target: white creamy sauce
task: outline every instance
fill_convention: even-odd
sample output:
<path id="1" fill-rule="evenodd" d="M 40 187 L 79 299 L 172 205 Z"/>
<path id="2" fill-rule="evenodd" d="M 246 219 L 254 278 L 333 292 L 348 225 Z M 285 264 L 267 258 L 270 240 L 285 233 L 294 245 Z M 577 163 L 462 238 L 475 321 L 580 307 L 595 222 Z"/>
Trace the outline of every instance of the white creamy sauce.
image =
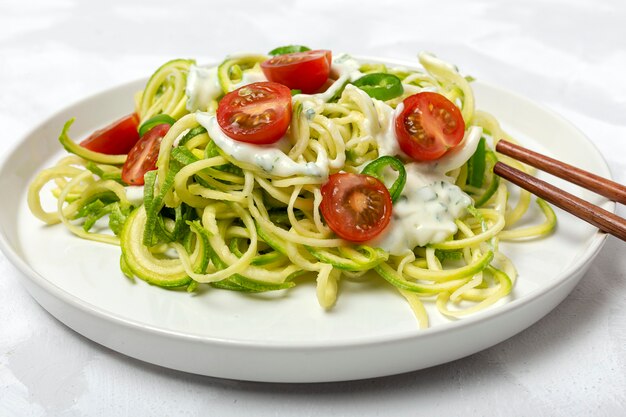
<path id="1" fill-rule="evenodd" d="M 186 90 L 187 100 L 186 107 L 188 111 L 193 112 L 197 110 L 205 111 L 213 100 L 217 100 L 222 94 L 222 89 L 219 82 L 217 72 L 217 67 L 206 67 L 191 65 L 187 78 Z"/>
<path id="2" fill-rule="evenodd" d="M 294 161 L 281 149 L 285 144 L 285 138 L 275 144 L 267 145 L 256 145 L 234 140 L 227 136 L 220 128 L 215 115 L 198 112 L 196 116 L 197 121 L 206 128 L 209 135 L 218 147 L 227 154 L 239 161 L 257 166 L 269 173 L 276 176 L 285 177 L 293 175 L 308 175 L 326 178 L 329 173 L 329 163 L 328 158 L 323 148 L 319 147 L 316 162 Z"/>
<path id="3" fill-rule="evenodd" d="M 419 175 L 412 177 L 416 172 L 412 170 L 407 170 L 407 183 L 400 198 L 393 207 L 392 217 L 389 225 L 384 232 L 368 244 L 384 249 L 392 255 L 402 255 L 407 253 L 415 247 L 443 241 L 458 230 L 454 220 L 462 215 L 471 203 L 471 198 L 461 191 L 459 187 L 446 181 L 439 181 L 413 189 L 414 183 L 420 184 L 424 179 Z"/>
<path id="4" fill-rule="evenodd" d="M 383 102 L 378 100 L 373 100 L 374 104 L 376 108 L 381 128 L 377 134 L 374 137 L 377 143 L 379 156 L 401 156 L 408 159 L 408 157 L 400 148 L 395 133 L 395 116 L 403 111 L 403 103 L 400 103 L 395 110 Z"/>
<path id="5" fill-rule="evenodd" d="M 125 188 L 126 196 L 132 205 L 136 207 L 140 206 L 143 202 L 144 194 L 144 186 L 134 186 L 130 185 Z"/>

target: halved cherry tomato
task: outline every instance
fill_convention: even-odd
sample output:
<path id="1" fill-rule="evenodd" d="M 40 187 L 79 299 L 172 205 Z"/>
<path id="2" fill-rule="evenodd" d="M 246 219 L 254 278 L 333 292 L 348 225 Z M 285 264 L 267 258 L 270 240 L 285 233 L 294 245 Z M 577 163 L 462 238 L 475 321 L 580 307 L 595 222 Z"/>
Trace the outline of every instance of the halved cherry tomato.
<path id="1" fill-rule="evenodd" d="M 337 173 L 331 175 L 326 183 L 321 186 L 322 199 L 320 210 L 328 226 L 339 236 L 344 239 L 355 242 L 363 242 L 374 238 L 386 228 L 390 221 L 392 209 L 392 202 L 389 192 L 383 183 L 377 179 L 368 175 L 348 173 Z"/>
<path id="2" fill-rule="evenodd" d="M 81 142 L 80 145 L 92 151 L 98 152 L 110 155 L 116 155 L 127 154 L 137 142 L 139 138 L 138 130 L 139 118 L 137 114 L 133 113 L 118 120 L 106 127 L 93 132 L 90 136 Z"/>
<path id="3" fill-rule="evenodd" d="M 121 175 L 122 179 L 126 184 L 133 185 L 144 185 L 144 174 L 149 171 L 156 169 L 156 163 L 158 156 L 162 139 L 166 135 L 170 128 L 170 124 L 161 124 L 152 128 L 143 136 L 140 139 L 130 151 L 126 160 L 123 166 Z"/>
<path id="4" fill-rule="evenodd" d="M 428 161 L 438 159 L 451 149 L 457 146 L 463 139 L 465 128 L 465 123 L 458 107 L 444 96 L 433 92 L 422 92 L 408 97 L 403 101 L 404 107 L 400 115 L 396 118 L 395 125 L 396 136 L 401 149 L 412 158 L 419 161 Z"/>
<path id="5" fill-rule="evenodd" d="M 267 144 L 275 142 L 285 135 L 291 120 L 291 93 L 290 89 L 280 84 L 272 82 L 259 82 L 246 85 L 227 94 L 219 103 L 217 111 L 217 122 L 226 135 L 236 140 L 256 144 Z"/>
<path id="6" fill-rule="evenodd" d="M 261 63 L 261 67 L 268 80 L 285 85 L 291 89 L 298 89 L 307 95 L 315 92 L 321 88 L 327 80 L 330 72 L 332 57 L 332 52 L 328 50 L 315 50 L 309 51 L 292 53 L 275 56 L 265 62 Z"/>

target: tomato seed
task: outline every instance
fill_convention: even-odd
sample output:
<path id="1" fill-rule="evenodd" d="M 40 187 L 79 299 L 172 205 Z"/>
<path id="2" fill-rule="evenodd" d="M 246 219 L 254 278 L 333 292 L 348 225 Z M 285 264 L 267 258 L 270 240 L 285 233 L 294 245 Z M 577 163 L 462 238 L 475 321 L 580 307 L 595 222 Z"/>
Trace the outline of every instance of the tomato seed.
<path id="1" fill-rule="evenodd" d="M 237 125 L 243 128 L 252 128 L 256 127 L 260 125 L 266 125 L 271 123 L 275 119 L 276 115 L 275 110 L 271 109 L 267 109 L 261 113 L 251 115 L 241 112 L 233 114 L 230 119 L 230 124 Z"/>

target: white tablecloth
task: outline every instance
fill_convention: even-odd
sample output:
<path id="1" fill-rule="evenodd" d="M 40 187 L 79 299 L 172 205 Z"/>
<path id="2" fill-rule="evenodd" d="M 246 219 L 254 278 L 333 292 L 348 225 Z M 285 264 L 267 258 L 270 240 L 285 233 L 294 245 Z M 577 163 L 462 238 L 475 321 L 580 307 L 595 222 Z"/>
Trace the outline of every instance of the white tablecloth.
<path id="1" fill-rule="evenodd" d="M 626 184 L 626 4 L 618 0 L 528 0 L 517 3 L 492 0 L 468 1 L 280 1 L 177 2 L 151 1 L 3 0 L 0 5 L 0 121 L 3 149 L 17 142 L 32 126 L 68 104 L 93 93 L 146 75 L 167 59 L 192 56 L 201 62 L 216 60 L 233 51 L 266 51 L 276 46 L 295 43 L 364 55 L 411 59 L 421 50 L 430 50 L 482 80 L 518 92 L 564 116 L 578 126 L 601 150 L 617 180 Z M 560 306 L 534 326 L 504 342 L 465 359 L 413 373 L 364 381 L 309 385 L 278 385 L 221 380 L 182 373 L 143 363 L 101 347 L 60 324 L 31 298 L 20 283 L 23 278 L 0 253 L 0 416 L 225 415 L 348 415 L 532 416 L 626 415 L 626 244 L 611 237 L 580 284 Z M 626 217 L 624 206 L 617 212 Z"/>

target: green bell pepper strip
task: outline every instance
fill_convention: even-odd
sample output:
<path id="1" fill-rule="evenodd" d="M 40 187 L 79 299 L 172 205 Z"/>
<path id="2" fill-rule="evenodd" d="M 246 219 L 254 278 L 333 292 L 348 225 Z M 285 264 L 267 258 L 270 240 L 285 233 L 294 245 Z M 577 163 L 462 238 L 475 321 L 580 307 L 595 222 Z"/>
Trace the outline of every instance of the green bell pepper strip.
<path id="1" fill-rule="evenodd" d="M 284 46 L 278 47 L 270 51 L 268 54 L 274 56 L 288 54 L 293 53 L 310 51 L 310 48 L 300 45 L 286 45 L 288 46 Z"/>
<path id="2" fill-rule="evenodd" d="M 486 165 L 486 143 L 485 138 L 481 138 L 478 144 L 477 148 L 475 152 L 468 161 L 468 174 L 467 183 L 474 187 L 481 188 L 483 185 L 485 175 Z"/>
<path id="3" fill-rule="evenodd" d="M 499 186 L 500 181 L 500 177 L 493 173 L 493 168 L 498 160 L 496 154 L 490 150 L 486 150 L 485 157 L 486 169 L 488 177 L 491 181 L 485 190 L 481 195 L 471 196 L 475 200 L 474 204 L 476 207 L 480 207 L 486 203 L 494 195 L 497 190 Z"/>
<path id="4" fill-rule="evenodd" d="M 371 162 L 362 170 L 361 174 L 369 175 L 376 178 L 384 183 L 383 171 L 386 167 L 390 167 L 399 174 L 393 184 L 388 189 L 393 203 L 395 203 L 400 196 L 406 182 L 406 171 L 403 163 L 399 159 L 392 156 L 383 156 Z"/>
<path id="5" fill-rule="evenodd" d="M 352 84 L 364 91 L 371 97 L 380 100 L 384 101 L 392 99 L 402 95 L 404 91 L 401 80 L 395 75 L 384 73 L 370 73 L 356 80 Z"/>
<path id="6" fill-rule="evenodd" d="M 154 127 L 161 124 L 167 124 L 172 125 L 177 121 L 170 116 L 166 114 L 157 114 L 144 122 L 138 129 L 139 136 L 141 137 L 150 130 Z"/>

